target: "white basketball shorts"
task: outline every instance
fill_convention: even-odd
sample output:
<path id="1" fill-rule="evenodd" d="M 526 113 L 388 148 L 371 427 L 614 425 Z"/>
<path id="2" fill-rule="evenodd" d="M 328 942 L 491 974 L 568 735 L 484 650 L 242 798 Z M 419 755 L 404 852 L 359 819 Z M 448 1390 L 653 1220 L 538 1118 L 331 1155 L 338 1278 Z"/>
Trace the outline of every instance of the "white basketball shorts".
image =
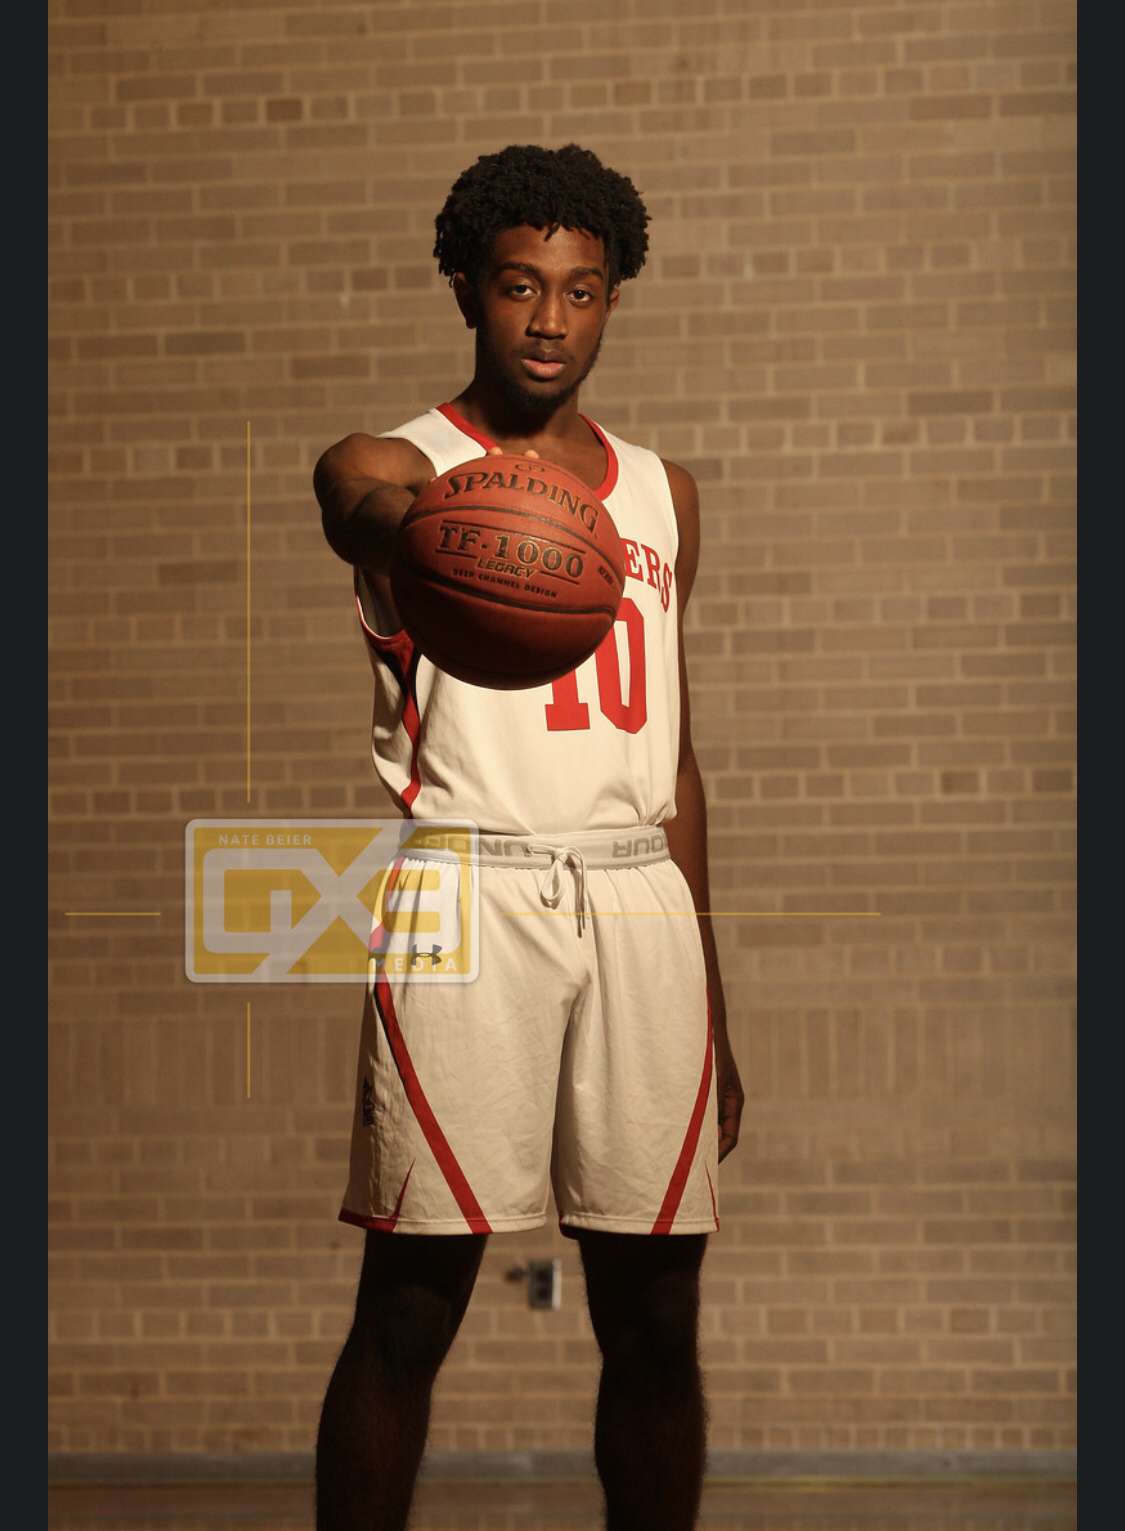
<path id="1" fill-rule="evenodd" d="M 528 837 L 480 835 L 474 860 L 479 882 L 480 975 L 470 983 L 425 983 L 369 968 L 358 1063 L 349 1177 L 340 1220 L 386 1232 L 445 1234 L 523 1231 L 545 1225 L 550 1185 L 563 1234 L 582 1228 L 646 1235 L 718 1231 L 717 1167 L 718 1131 L 712 1028 L 701 939 L 690 890 L 658 826 Z M 449 857 L 426 849 L 395 860 L 406 868 Z"/>

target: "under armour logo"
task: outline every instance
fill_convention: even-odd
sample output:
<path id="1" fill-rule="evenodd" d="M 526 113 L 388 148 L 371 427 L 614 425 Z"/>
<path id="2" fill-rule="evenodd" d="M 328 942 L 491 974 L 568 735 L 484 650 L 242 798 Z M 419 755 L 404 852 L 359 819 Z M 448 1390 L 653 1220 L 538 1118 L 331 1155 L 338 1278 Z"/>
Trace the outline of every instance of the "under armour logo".
<path id="1" fill-rule="evenodd" d="M 410 948 L 411 965 L 421 961 L 430 960 L 435 968 L 439 961 L 442 948 L 435 943 L 429 952 L 420 952 L 414 947 Z"/>

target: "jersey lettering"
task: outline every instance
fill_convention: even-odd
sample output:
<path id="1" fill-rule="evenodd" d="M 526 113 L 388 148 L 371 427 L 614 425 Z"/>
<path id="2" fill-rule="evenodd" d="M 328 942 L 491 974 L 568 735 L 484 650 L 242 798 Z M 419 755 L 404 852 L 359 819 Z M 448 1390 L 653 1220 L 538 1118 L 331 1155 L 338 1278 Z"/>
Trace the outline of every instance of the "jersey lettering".
<path id="1" fill-rule="evenodd" d="M 625 555 L 625 569 L 627 577 L 644 580 L 659 592 L 663 609 L 667 611 L 670 604 L 672 569 L 656 550 L 643 543 L 639 544 L 631 539 L 621 538 Z M 644 563 L 640 562 L 642 554 Z"/>

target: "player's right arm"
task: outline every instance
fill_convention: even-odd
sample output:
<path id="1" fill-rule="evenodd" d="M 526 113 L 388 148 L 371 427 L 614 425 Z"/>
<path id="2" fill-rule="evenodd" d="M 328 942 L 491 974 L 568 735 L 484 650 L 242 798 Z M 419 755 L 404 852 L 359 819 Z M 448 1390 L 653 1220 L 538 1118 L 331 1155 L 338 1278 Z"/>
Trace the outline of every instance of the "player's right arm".
<path id="1" fill-rule="evenodd" d="M 313 473 L 314 490 L 322 513 L 322 526 L 329 545 L 342 560 L 376 574 L 389 574 L 392 541 L 407 509 L 433 476 L 431 461 L 408 440 L 394 437 L 376 437 L 354 432 L 329 448 L 319 459 Z"/>

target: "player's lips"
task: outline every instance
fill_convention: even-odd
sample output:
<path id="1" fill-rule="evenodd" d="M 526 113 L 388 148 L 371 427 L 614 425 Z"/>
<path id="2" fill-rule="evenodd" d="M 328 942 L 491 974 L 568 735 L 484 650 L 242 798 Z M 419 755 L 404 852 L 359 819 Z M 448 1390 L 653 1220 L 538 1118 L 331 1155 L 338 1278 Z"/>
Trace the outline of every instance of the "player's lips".
<path id="1" fill-rule="evenodd" d="M 530 376 L 542 380 L 548 380 L 553 378 L 564 369 L 566 364 L 565 360 L 559 357 L 548 357 L 522 356 L 521 362 L 525 370 Z"/>

